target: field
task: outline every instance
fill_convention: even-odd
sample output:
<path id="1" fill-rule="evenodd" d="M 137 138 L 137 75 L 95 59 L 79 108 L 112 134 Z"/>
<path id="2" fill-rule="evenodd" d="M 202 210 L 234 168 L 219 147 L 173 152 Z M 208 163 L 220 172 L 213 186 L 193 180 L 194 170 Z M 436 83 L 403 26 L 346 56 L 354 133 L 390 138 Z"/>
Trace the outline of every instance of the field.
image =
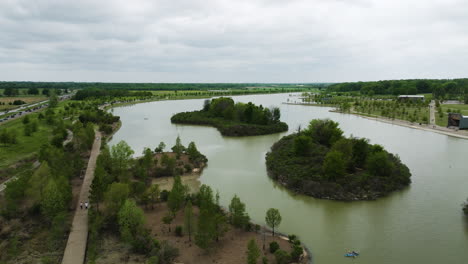
<path id="1" fill-rule="evenodd" d="M 47 100 L 47 97 L 40 95 L 42 96 L 26 96 L 6 97 L 0 97 L 0 111 L 10 110 L 16 108 L 20 107 L 20 105 L 9 105 L 10 101 L 12 103 L 16 100 L 21 100 L 25 102 L 28 104 L 34 103 L 42 101 Z"/>
<path id="2" fill-rule="evenodd" d="M 441 105 L 443 116 L 441 117 L 438 112 L 434 115 L 436 115 L 436 124 L 439 126 L 447 127 L 448 112 L 455 112 L 453 111 L 459 112 L 463 115 L 468 116 L 468 104 L 444 104 L 442 105 Z"/>

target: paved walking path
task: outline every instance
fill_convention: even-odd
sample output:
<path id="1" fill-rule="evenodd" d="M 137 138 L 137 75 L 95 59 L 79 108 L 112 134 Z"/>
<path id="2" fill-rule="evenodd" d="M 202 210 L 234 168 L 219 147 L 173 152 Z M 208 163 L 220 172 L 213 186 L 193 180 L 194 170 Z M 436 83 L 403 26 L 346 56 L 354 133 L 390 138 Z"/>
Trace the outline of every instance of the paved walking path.
<path id="1" fill-rule="evenodd" d="M 430 123 L 431 125 L 435 125 L 435 102 L 433 99 L 429 105 L 430 115 Z"/>
<path id="2" fill-rule="evenodd" d="M 80 209 L 79 202 L 89 202 L 89 196 L 90 186 L 93 180 L 96 161 L 100 151 L 101 141 L 101 136 L 100 132 L 96 132 L 96 139 L 93 145 L 90 156 L 86 172 L 81 189 L 80 194 L 72 225 L 63 257 L 62 264 L 83 264 L 85 259 L 86 250 L 88 233 L 88 211 L 85 209 Z"/>

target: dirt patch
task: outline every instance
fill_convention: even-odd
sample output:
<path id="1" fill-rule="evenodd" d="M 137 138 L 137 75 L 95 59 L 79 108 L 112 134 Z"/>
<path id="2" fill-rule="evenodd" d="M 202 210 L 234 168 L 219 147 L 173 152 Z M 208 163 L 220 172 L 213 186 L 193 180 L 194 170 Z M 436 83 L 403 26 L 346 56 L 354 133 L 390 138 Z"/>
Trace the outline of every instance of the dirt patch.
<path id="1" fill-rule="evenodd" d="M 194 239 L 192 234 L 192 242 L 189 242 L 187 233 L 182 237 L 176 236 L 174 231 L 177 226 L 183 226 L 184 220 L 184 215 L 183 210 L 178 212 L 170 226 L 163 223 L 162 218 L 168 211 L 167 205 L 163 203 L 158 205 L 153 209 L 145 210 L 146 226 L 151 231 L 151 235 L 155 237 L 158 241 L 169 241 L 171 245 L 179 248 L 180 256 L 176 258 L 175 263 L 193 264 L 208 263 L 239 264 L 238 263 L 247 263 L 247 245 L 250 239 L 255 239 L 257 244 L 261 251 L 261 255 L 257 262 L 260 263 L 263 256 L 267 257 L 270 263 L 275 263 L 274 255 L 268 251 L 270 242 L 275 241 L 279 244 L 281 249 L 290 252 L 291 250 L 291 244 L 287 241 L 278 237 L 265 236 L 265 250 L 262 250 L 263 242 L 263 237 L 262 233 L 243 231 L 230 226 L 228 231 L 215 245 L 211 250 L 207 253 L 194 244 Z M 128 248 L 119 243 L 116 237 L 110 238 L 106 237 L 103 241 L 100 252 L 102 252 L 96 262 L 102 264 L 122 263 L 128 260 L 126 263 L 142 263 L 144 258 L 140 255 L 130 254 Z M 198 209 L 194 207 L 194 215 L 198 217 Z"/>

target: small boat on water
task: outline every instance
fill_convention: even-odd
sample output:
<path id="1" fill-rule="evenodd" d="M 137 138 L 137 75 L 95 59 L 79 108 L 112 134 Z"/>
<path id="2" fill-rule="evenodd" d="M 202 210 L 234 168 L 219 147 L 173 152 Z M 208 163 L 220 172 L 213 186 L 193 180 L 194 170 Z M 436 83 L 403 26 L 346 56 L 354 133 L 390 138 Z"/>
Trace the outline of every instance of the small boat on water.
<path id="1" fill-rule="evenodd" d="M 349 252 L 344 255 L 346 257 L 354 257 L 352 258 L 359 256 L 359 253 L 354 251 L 350 252 Z"/>

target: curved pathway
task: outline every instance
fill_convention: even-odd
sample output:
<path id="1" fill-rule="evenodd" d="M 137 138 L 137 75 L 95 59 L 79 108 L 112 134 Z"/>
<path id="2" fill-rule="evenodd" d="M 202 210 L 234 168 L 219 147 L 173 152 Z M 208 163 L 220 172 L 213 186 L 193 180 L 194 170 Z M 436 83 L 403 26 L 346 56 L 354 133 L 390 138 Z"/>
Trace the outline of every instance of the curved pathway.
<path id="1" fill-rule="evenodd" d="M 71 229 L 61 264 L 83 264 L 85 259 L 88 233 L 88 211 L 85 209 L 80 209 L 79 202 L 89 202 L 89 196 L 90 186 L 93 180 L 96 163 L 97 158 L 100 152 L 101 142 L 101 133 L 96 131 L 96 139 L 93 145 L 85 175 L 81 188 L 80 193 L 75 212 Z"/>

